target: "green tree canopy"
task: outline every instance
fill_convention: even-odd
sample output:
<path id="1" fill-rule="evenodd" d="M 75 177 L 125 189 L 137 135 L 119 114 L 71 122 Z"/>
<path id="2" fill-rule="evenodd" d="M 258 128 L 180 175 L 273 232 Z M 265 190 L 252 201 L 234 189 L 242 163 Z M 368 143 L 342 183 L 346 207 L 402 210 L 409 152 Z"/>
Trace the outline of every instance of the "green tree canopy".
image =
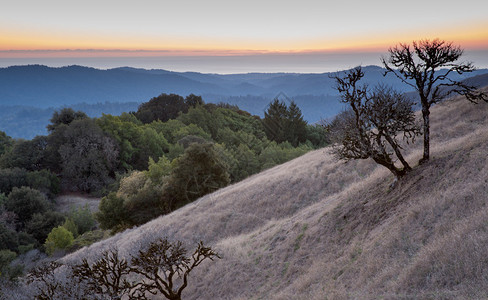
<path id="1" fill-rule="evenodd" d="M 62 224 L 65 218 L 61 213 L 50 210 L 49 211 L 34 213 L 31 219 L 27 222 L 25 227 L 25 231 L 33 236 L 41 246 L 44 243 L 50 231 L 55 227 Z"/>
<path id="2" fill-rule="evenodd" d="M 180 113 L 186 113 L 189 108 L 204 103 L 201 97 L 191 94 L 184 99 L 183 97 L 175 94 L 162 94 L 140 105 L 135 115 L 141 121 L 146 124 L 158 120 L 165 122 L 171 119 L 175 119 Z"/>
<path id="3" fill-rule="evenodd" d="M 26 187 L 19 187 L 21 188 L 14 187 L 9 195 L 5 201 L 4 205 L 6 210 L 13 212 L 18 216 L 21 227 L 22 229 L 27 222 L 31 220 L 32 216 L 36 213 L 42 213 L 46 211 L 50 208 L 50 204 L 45 195 L 37 190 Z"/>
<path id="4" fill-rule="evenodd" d="M 12 168 L 16 167 L 23 168 L 29 170 L 39 170 L 44 168 L 44 162 L 45 152 L 48 142 L 47 137 L 43 136 L 37 136 L 31 140 L 16 140 L 10 150 L 6 152 L 2 156 L 0 161 L 0 165 L 5 168 Z"/>
<path id="5" fill-rule="evenodd" d="M 71 123 L 76 120 L 87 119 L 88 117 L 84 112 L 80 111 L 75 111 L 71 108 L 64 108 L 62 109 L 54 112 L 52 118 L 50 119 L 50 123 L 47 127 L 48 131 L 52 132 L 62 124 L 67 125 Z"/>
<path id="6" fill-rule="evenodd" d="M 45 245 L 46 252 L 50 255 L 54 254 L 55 250 L 61 250 L 65 249 L 70 246 L 73 242 L 74 238 L 73 234 L 68 230 L 62 226 L 59 226 L 52 229 L 47 238 L 44 245 Z"/>
<path id="7" fill-rule="evenodd" d="M 100 224 L 101 229 L 112 229 L 113 231 L 117 231 L 117 229 L 113 230 L 118 226 L 123 227 L 123 224 L 127 224 L 128 216 L 124 206 L 124 200 L 122 197 L 118 197 L 115 192 L 111 192 L 106 196 L 102 198 L 99 204 L 99 211 L 95 215 L 96 219 Z"/>
<path id="8" fill-rule="evenodd" d="M 112 182 L 115 175 L 114 173 L 118 165 L 118 151 L 117 146 L 113 139 L 107 136 L 96 124 L 94 120 L 90 119 L 75 120 L 70 124 L 65 132 L 66 142 L 60 146 L 59 151 L 61 157 L 63 183 L 69 190 L 91 192 L 98 191 L 103 187 Z"/>
<path id="9" fill-rule="evenodd" d="M 13 230 L 4 225 L 4 224 L 0 223 L 0 250 L 5 249 L 7 249 L 13 251 L 17 251 L 19 244 L 17 233 Z"/>
<path id="10" fill-rule="evenodd" d="M 12 147 L 13 143 L 13 139 L 4 132 L 2 131 L 0 131 L 0 156 L 4 154 L 6 152 Z"/>
<path id="11" fill-rule="evenodd" d="M 214 191 L 229 184 L 230 180 L 226 165 L 215 149 L 213 144 L 208 143 L 206 144 L 192 144 L 186 149 L 184 154 L 173 162 L 174 166 L 168 182 L 168 187 L 167 191 L 171 197 L 174 197 L 177 203 L 184 204 L 192 201 L 204 195 Z"/>

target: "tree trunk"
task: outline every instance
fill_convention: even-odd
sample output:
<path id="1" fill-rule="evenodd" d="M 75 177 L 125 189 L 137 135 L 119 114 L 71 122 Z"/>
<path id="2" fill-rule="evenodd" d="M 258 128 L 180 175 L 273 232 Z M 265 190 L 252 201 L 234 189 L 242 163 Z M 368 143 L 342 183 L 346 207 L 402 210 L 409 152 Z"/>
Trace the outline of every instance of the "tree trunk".
<path id="1" fill-rule="evenodd" d="M 406 169 L 401 169 L 397 168 L 389 158 L 388 156 L 388 159 L 385 159 L 385 157 L 372 157 L 375 162 L 385 167 L 391 171 L 397 179 L 398 179 L 405 175 L 407 171 Z"/>
<path id="2" fill-rule="evenodd" d="M 424 148 L 423 157 L 419 162 L 419 164 L 422 164 L 428 161 L 430 157 L 429 158 L 430 148 L 430 117 L 429 119 L 430 112 L 429 108 L 423 105 L 422 111 L 423 121 L 423 128 L 424 144 Z"/>
<path id="3" fill-rule="evenodd" d="M 390 136 L 386 135 L 385 134 L 385 139 L 386 139 L 393 149 L 398 159 L 399 159 L 403 166 L 405 171 L 410 171 L 411 169 L 411 168 L 408 163 L 404 158 L 397 144 Z"/>

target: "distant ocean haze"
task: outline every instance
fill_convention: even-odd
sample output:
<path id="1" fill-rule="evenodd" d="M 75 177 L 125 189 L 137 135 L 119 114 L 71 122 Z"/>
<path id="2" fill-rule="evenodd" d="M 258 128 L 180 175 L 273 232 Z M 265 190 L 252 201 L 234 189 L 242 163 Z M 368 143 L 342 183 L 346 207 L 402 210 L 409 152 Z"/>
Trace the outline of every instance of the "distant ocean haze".
<path id="1" fill-rule="evenodd" d="M 242 55 L 212 56 L 208 55 L 196 56 L 178 56 L 174 55 L 162 56 L 148 56 L 145 51 L 139 57 L 135 51 L 133 56 L 83 56 L 83 51 L 77 55 L 75 50 L 72 56 L 55 57 L 56 51 L 49 56 L 35 51 L 29 52 L 31 57 L 22 57 L 30 55 L 24 53 L 16 57 L 12 55 L 3 55 L 0 51 L 0 68 L 15 65 L 40 64 L 55 67 L 59 67 L 71 65 L 80 65 L 103 69 L 107 69 L 125 66 L 148 69 L 162 69 L 179 72 L 193 72 L 225 74 L 258 72 L 267 73 L 281 72 L 294 73 L 322 73 L 348 69 L 360 65 L 380 65 L 380 58 L 387 53 L 385 48 L 384 52 L 371 51 L 367 52 L 353 52 L 349 51 L 339 52 L 281 53 Z M 488 49 L 482 50 L 466 50 L 463 59 L 472 62 L 479 68 L 488 68 Z"/>
<path id="2" fill-rule="evenodd" d="M 269 54 L 214 56 L 133 56 L 119 57 L 115 56 L 93 57 L 32 57 L 4 58 L 0 58 L 0 68 L 15 65 L 40 64 L 55 67 L 59 67 L 71 65 L 79 65 L 107 69 L 125 66 L 148 69 L 162 69 L 179 72 L 193 72 L 227 74 L 240 73 L 273 73 L 277 72 L 298 73 L 317 73 L 332 72 L 351 68 L 360 65 L 379 65 L 382 53 L 376 52 L 366 52 L 362 53 L 323 53 Z"/>

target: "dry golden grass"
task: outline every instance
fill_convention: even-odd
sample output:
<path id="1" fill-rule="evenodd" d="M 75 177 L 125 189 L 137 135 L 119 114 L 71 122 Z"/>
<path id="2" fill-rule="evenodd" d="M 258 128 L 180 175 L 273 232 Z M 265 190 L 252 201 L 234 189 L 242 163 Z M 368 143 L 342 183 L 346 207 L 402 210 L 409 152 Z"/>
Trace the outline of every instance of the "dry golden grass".
<path id="1" fill-rule="evenodd" d="M 88 207 L 92 213 L 98 211 L 98 206 L 101 198 L 96 198 L 83 196 L 74 194 L 70 194 L 66 195 L 58 196 L 55 200 L 57 209 L 62 212 L 68 212 L 72 210 L 72 209 L 76 209 L 82 207 L 88 206 Z"/>
<path id="2" fill-rule="evenodd" d="M 369 161 L 338 162 L 324 149 L 315 151 L 220 190 L 180 209 L 137 228 L 131 229 L 68 256 L 67 261 L 96 256 L 106 249 L 117 247 L 122 255 L 134 253 L 141 247 L 162 236 L 184 241 L 191 250 L 201 239 L 222 254 L 223 259 L 202 265 L 192 273 L 189 286 L 182 295 L 186 299 L 477 299 L 488 298 L 488 103 L 473 105 L 464 100 L 453 99 L 432 108 L 432 159 L 428 164 L 416 166 L 421 154 L 421 142 L 406 150 L 408 159 L 415 168 L 392 189 L 393 176 L 387 170 Z"/>

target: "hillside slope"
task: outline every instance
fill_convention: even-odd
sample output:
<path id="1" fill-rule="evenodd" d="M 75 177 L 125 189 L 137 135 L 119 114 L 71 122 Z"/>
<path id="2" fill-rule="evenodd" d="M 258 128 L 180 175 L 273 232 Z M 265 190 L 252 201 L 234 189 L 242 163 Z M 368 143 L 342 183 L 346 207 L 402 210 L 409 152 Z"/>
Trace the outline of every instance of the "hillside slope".
<path id="1" fill-rule="evenodd" d="M 122 255 L 136 252 L 139 248 L 160 237 L 182 240 L 191 249 L 202 239 L 223 255 L 223 259 L 211 263 L 207 262 L 192 273 L 189 286 L 183 293 L 184 299 L 422 299 L 478 299 L 487 297 L 488 283 L 488 259 L 485 252 L 488 247 L 488 103 L 474 105 L 464 100 L 453 99 L 432 108 L 432 160 L 427 164 L 417 167 L 394 187 L 390 187 L 394 177 L 386 170 L 369 161 L 338 162 L 324 149 L 315 151 L 220 190 L 174 212 L 72 254 L 66 260 L 77 260 L 83 257 L 96 257 L 102 250 L 116 246 Z M 408 159 L 414 166 L 421 156 L 420 142 L 408 151 Z"/>

